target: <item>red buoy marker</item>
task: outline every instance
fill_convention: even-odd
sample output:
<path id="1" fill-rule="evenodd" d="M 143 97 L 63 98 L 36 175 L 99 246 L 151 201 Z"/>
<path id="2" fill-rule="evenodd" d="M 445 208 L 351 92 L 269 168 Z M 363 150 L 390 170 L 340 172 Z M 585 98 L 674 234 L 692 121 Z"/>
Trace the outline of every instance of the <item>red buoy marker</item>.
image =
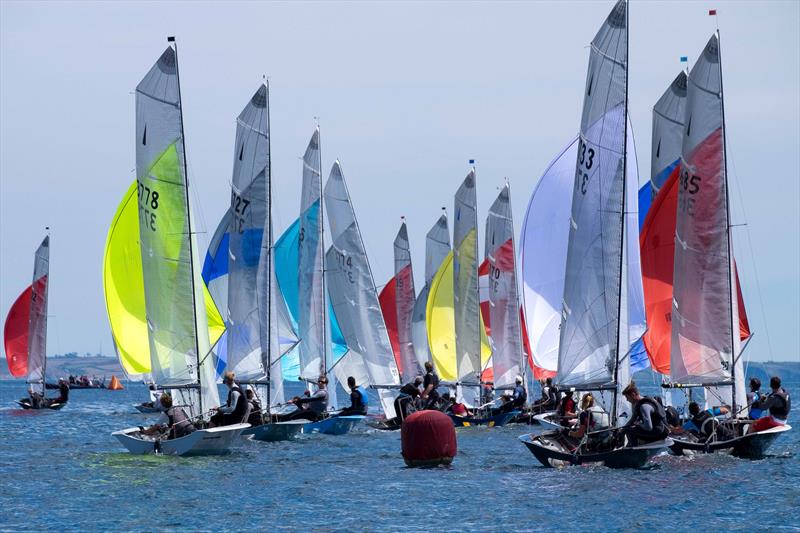
<path id="1" fill-rule="evenodd" d="M 401 429 L 402 454 L 406 464 L 411 467 L 433 466 L 450 464 L 457 453 L 457 445 L 455 428 L 450 418 L 442 412 L 431 410 L 426 410 L 413 413 L 404 420 Z"/>

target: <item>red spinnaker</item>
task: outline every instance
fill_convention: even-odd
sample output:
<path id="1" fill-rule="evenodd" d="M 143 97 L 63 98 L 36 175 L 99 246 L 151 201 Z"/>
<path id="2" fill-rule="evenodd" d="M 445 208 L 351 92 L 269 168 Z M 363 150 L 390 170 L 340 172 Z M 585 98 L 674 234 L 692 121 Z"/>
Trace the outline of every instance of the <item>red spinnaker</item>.
<path id="1" fill-rule="evenodd" d="M 15 301 L 8 314 L 4 327 L 4 343 L 8 367 L 12 377 L 26 377 L 28 373 L 28 348 L 29 326 L 31 304 L 32 286 L 28 286 Z"/>
<path id="2" fill-rule="evenodd" d="M 399 343 L 397 323 L 396 288 L 396 278 L 393 276 L 380 292 L 379 301 L 395 359 L 399 371 L 402 376 L 403 371 Z"/>

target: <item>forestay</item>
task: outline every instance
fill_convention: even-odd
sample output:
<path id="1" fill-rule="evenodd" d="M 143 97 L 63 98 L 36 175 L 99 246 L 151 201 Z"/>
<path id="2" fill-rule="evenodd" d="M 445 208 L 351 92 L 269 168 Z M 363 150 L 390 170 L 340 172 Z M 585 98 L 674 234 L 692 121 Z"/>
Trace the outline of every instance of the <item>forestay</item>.
<path id="1" fill-rule="evenodd" d="M 399 385 L 399 375 L 378 300 L 376 289 L 361 235 L 338 160 L 333 166 L 325 187 L 325 203 L 331 232 L 332 244 L 326 255 L 328 290 L 333 308 L 338 317 L 349 351 L 335 367 L 336 377 L 344 383 L 348 376 L 353 376 L 359 384 Z M 395 417 L 393 402 L 395 394 L 390 389 L 379 389 L 378 393 L 386 418 Z"/>

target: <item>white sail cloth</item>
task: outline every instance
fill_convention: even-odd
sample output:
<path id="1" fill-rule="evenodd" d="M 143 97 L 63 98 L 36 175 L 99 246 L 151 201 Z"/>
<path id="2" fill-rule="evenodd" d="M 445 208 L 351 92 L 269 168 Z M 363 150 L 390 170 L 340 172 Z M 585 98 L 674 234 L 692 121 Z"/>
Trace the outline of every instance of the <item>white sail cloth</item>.
<path id="1" fill-rule="evenodd" d="M 402 370 L 402 377 L 405 382 L 412 381 L 418 375 L 422 375 L 422 364 L 418 360 L 414 350 L 412 332 L 413 314 L 415 303 L 415 290 L 407 225 L 403 222 L 394 241 L 395 289 L 395 297 L 397 328 L 397 338 Z"/>
<path id="2" fill-rule="evenodd" d="M 36 251 L 35 256 L 33 280 L 31 287 L 31 299 L 28 332 L 28 373 L 27 380 L 31 391 L 44 395 L 45 391 L 47 321 L 49 277 L 49 236 L 46 236 Z"/>
<path id="3" fill-rule="evenodd" d="M 364 245 L 341 168 L 337 160 L 333 166 L 325 187 L 325 205 L 331 231 L 332 244 L 326 255 L 328 292 L 349 350 L 335 366 L 335 374 L 340 381 L 345 382 L 348 376 L 353 376 L 359 385 L 396 385 L 400 383 L 398 372 Z M 388 389 L 379 389 L 378 393 L 383 410 L 387 418 L 395 417 L 394 401 L 395 393 Z"/>

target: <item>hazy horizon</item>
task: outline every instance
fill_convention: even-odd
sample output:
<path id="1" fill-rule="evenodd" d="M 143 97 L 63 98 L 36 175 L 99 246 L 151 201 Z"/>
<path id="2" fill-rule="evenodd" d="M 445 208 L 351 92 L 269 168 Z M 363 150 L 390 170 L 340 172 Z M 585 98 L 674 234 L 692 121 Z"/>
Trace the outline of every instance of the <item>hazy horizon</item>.
<path id="1" fill-rule="evenodd" d="M 548 163 L 578 131 L 590 40 L 614 4 L 610 2 L 469 2 L 296 3 L 0 2 L 0 311 L 3 321 L 13 301 L 31 281 L 34 251 L 45 234 L 44 227 L 51 226 L 51 269 L 48 353 L 111 351 L 111 338 L 103 300 L 102 257 L 108 226 L 122 196 L 134 178 L 134 88 L 166 46 L 167 34 L 178 38 L 189 178 L 203 251 L 229 201 L 235 118 L 266 75 L 270 77 L 272 167 L 276 237 L 298 216 L 302 155 L 318 117 L 321 125 L 324 178 L 335 158 L 339 158 L 351 193 L 377 285 L 382 286 L 393 274 L 392 242 L 403 214 L 408 222 L 417 291 L 423 285 L 424 236 L 445 205 L 452 212 L 453 194 L 469 169 L 468 160 L 477 160 L 481 253 L 485 215 L 505 178 L 510 180 L 517 237 L 531 192 Z M 725 80 L 726 129 L 736 256 L 751 325 L 755 335 L 745 355 L 757 361 L 798 361 L 800 332 L 800 2 L 635 2 L 630 6 L 630 105 L 641 184 L 649 178 L 651 107 L 682 67 L 679 56 L 695 58 L 717 26 L 707 9 L 718 9 Z"/>

